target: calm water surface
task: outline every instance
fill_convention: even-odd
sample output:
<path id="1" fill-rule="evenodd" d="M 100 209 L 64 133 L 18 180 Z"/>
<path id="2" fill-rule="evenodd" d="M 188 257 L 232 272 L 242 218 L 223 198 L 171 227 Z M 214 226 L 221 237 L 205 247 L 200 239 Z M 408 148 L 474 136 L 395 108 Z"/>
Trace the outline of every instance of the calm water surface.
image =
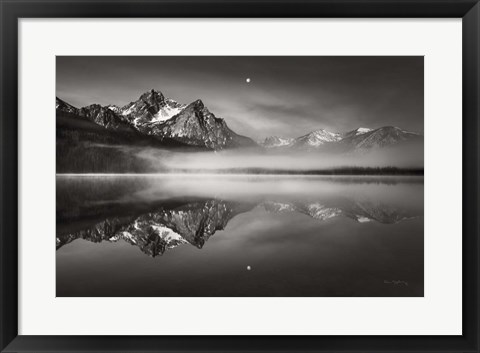
<path id="1" fill-rule="evenodd" d="M 370 296 L 424 296 L 424 255 L 423 178 L 413 177 L 235 176 L 176 175 L 158 176 L 57 176 L 56 296 Z"/>

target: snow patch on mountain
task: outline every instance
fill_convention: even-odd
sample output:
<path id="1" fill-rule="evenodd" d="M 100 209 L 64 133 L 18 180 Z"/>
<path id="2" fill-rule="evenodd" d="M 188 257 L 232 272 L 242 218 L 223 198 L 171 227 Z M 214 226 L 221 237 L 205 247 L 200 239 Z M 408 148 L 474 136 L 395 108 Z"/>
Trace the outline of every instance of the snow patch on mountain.
<path id="1" fill-rule="evenodd" d="M 130 105 L 128 108 L 125 109 L 125 107 L 121 109 L 121 115 L 126 116 L 130 115 L 134 110 L 135 106 L 135 104 Z"/>
<path id="2" fill-rule="evenodd" d="M 289 203 L 285 203 L 272 201 L 267 201 L 262 204 L 262 205 L 267 212 L 276 212 L 274 213 L 281 212 L 291 212 L 296 210 L 295 206 Z"/>
<path id="3" fill-rule="evenodd" d="M 170 119 L 181 112 L 185 106 L 175 107 L 166 106 L 166 107 L 159 110 L 153 117 L 151 121 L 152 123 L 157 122 L 162 122 L 166 121 Z"/>
<path id="4" fill-rule="evenodd" d="M 112 111 L 116 113 L 116 114 L 120 114 L 121 112 L 121 108 L 115 105 L 109 105 L 105 107 Z"/>
<path id="5" fill-rule="evenodd" d="M 176 241 L 182 243 L 187 243 L 187 241 L 179 234 L 175 232 L 171 229 L 162 225 L 151 225 L 152 229 L 154 229 L 160 237 L 161 238 L 168 243 L 172 241 Z"/>
<path id="6" fill-rule="evenodd" d="M 294 144 L 298 146 L 299 145 L 317 147 L 329 142 L 337 142 L 342 139 L 342 135 L 338 133 L 328 131 L 324 129 L 319 129 L 308 134 L 300 137 L 295 140 Z"/>
<path id="7" fill-rule="evenodd" d="M 361 135 L 367 133 L 371 131 L 373 131 L 373 129 L 360 127 L 355 130 L 355 135 Z"/>
<path id="8" fill-rule="evenodd" d="M 337 217 L 341 215 L 341 211 L 337 208 L 328 207 L 320 203 L 314 203 L 306 206 L 307 213 L 312 217 L 319 220 L 326 220 L 332 218 Z"/>
<path id="9" fill-rule="evenodd" d="M 372 221 L 370 220 L 372 219 L 362 216 L 357 216 L 357 221 L 360 223 L 364 223 Z"/>

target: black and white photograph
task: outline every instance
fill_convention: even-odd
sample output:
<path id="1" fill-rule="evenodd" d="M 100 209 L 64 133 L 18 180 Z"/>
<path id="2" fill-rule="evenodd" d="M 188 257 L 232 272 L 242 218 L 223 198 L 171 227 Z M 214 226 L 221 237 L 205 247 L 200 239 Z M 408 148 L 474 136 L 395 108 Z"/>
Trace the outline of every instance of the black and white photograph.
<path id="1" fill-rule="evenodd" d="M 56 255 L 56 297 L 424 297 L 424 56 L 56 56 Z"/>

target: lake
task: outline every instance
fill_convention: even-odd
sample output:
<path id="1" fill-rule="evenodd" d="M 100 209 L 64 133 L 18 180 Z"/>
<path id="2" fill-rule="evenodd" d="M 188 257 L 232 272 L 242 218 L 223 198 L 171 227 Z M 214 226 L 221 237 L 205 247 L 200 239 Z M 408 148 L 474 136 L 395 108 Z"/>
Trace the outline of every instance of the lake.
<path id="1" fill-rule="evenodd" d="M 74 176 L 58 175 L 56 199 L 56 295 L 62 297 L 111 297 L 124 296 L 147 297 L 155 296 L 194 297 L 200 296 L 351 297 L 380 296 L 391 297 L 424 296 L 424 177 L 336 176 L 168 175 Z"/>

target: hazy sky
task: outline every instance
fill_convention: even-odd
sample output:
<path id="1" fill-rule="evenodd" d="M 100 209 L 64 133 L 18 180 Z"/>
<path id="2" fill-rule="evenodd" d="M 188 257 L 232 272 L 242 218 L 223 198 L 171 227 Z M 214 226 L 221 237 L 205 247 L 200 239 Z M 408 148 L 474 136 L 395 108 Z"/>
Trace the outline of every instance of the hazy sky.
<path id="1" fill-rule="evenodd" d="M 212 113 L 225 119 L 228 125 L 236 132 L 258 140 L 273 135 L 296 137 L 321 128 L 341 132 L 360 127 L 372 128 L 391 125 L 407 130 L 423 133 L 424 123 L 423 85 L 424 72 L 423 57 L 193 57 L 91 57 L 57 57 L 56 96 L 78 107 L 94 103 L 124 105 L 135 100 L 146 90 L 159 89 L 164 95 L 182 103 L 189 103 L 200 98 Z"/>

